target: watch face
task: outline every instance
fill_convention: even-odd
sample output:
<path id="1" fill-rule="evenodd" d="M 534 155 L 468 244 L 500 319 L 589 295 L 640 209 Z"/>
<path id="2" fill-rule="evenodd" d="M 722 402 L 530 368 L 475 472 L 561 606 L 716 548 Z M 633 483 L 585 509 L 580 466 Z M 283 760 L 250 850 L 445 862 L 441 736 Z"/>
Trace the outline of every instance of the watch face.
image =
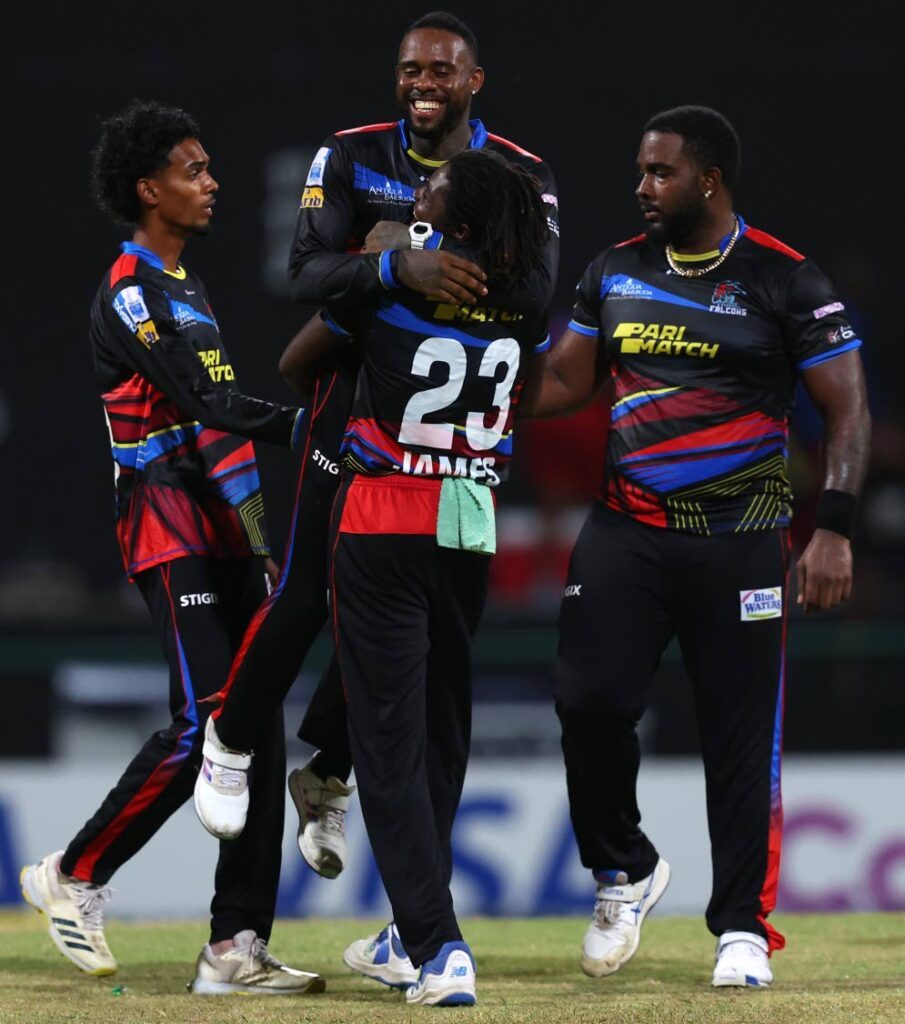
<path id="1" fill-rule="evenodd" d="M 432 232 L 431 225 L 425 222 L 416 222 L 411 226 L 410 231 L 412 234 L 420 236 L 429 236 Z"/>

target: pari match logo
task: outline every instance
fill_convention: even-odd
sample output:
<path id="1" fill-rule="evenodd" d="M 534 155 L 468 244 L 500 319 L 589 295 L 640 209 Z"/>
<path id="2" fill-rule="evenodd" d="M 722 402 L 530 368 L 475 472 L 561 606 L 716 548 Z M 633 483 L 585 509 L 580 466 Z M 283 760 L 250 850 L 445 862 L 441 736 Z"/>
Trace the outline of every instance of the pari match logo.
<path id="1" fill-rule="evenodd" d="M 740 615 L 741 621 L 759 621 L 767 619 L 781 618 L 783 609 L 782 600 L 782 587 L 762 588 L 746 591 L 740 591 Z"/>

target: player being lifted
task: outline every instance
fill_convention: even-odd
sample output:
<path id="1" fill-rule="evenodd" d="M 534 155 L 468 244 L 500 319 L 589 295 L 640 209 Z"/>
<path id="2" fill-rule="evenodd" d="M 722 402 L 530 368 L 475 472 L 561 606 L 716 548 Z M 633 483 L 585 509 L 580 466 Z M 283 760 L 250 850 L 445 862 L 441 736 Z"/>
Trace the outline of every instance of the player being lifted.
<path id="1" fill-rule="evenodd" d="M 556 278 L 558 237 L 556 189 L 549 168 L 537 157 L 494 134 L 470 116 L 472 99 L 483 86 L 484 72 L 477 62 L 477 41 L 466 25 L 450 13 L 434 12 L 417 19 L 401 40 L 396 69 L 396 96 L 402 119 L 330 135 L 315 157 L 304 188 L 290 263 L 293 296 L 299 301 L 349 308 L 408 291 L 441 296 L 448 304 L 484 302 L 486 270 L 449 250 L 439 229 L 429 237 L 410 236 L 408 227 L 415 193 L 437 166 L 462 151 L 493 152 L 530 172 L 540 193 L 547 224 L 542 261 L 533 267 L 527 286 L 546 307 Z M 312 426 L 302 462 L 288 548 L 278 586 L 254 619 L 222 693 L 225 699 L 209 739 L 212 756 L 229 754 L 231 764 L 243 771 L 249 764 L 254 730 L 284 699 L 310 646 L 326 620 L 326 556 L 328 521 L 338 482 L 339 451 L 351 403 L 360 358 L 351 350 L 315 379 L 311 394 Z M 290 773 L 289 788 L 300 814 L 299 847 L 309 865 L 327 878 L 343 870 L 346 852 L 343 819 L 353 787 L 347 784 L 352 765 L 348 742 L 345 701 L 334 661 L 311 700 L 299 736 L 320 751 L 311 763 Z M 195 803 L 205 827 L 218 836 L 236 836 L 243 828 L 247 796 L 216 792 L 201 775 Z"/>

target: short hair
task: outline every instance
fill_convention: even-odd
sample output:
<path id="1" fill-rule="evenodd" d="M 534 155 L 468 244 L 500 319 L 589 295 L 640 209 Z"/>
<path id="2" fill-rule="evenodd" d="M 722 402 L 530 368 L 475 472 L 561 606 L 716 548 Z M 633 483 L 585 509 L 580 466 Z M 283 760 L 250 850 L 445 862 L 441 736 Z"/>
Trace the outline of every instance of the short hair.
<path id="1" fill-rule="evenodd" d="M 721 170 L 723 180 L 730 192 L 737 181 L 741 164 L 741 150 L 739 138 L 733 126 L 725 116 L 710 107 L 694 105 L 684 105 L 664 111 L 653 116 L 644 127 L 644 133 L 651 131 L 670 132 L 680 135 L 702 168 L 717 167 Z"/>
<path id="2" fill-rule="evenodd" d="M 127 108 L 102 122 L 100 139 L 92 152 L 91 182 L 92 192 L 99 207 L 117 222 L 133 225 L 139 222 L 143 208 L 134 187 L 139 179 L 153 175 L 168 165 L 170 151 L 183 140 L 199 137 L 200 129 L 195 119 L 184 110 L 152 101 L 133 100 Z"/>
<path id="3" fill-rule="evenodd" d="M 546 221 L 536 179 L 524 168 L 508 161 L 493 151 L 468 149 L 452 158 L 446 165 L 449 182 L 446 211 L 447 226 L 467 225 L 471 232 L 471 244 L 477 251 L 477 261 L 486 271 L 491 283 L 505 284 L 526 279 L 540 264 L 547 235 Z"/>
<path id="4" fill-rule="evenodd" d="M 410 25 L 405 34 L 406 36 L 413 31 L 420 29 L 431 28 L 442 30 L 458 36 L 464 41 L 476 64 L 478 59 L 478 50 L 476 37 L 469 27 L 460 18 L 446 11 L 438 10 L 423 15 Z"/>

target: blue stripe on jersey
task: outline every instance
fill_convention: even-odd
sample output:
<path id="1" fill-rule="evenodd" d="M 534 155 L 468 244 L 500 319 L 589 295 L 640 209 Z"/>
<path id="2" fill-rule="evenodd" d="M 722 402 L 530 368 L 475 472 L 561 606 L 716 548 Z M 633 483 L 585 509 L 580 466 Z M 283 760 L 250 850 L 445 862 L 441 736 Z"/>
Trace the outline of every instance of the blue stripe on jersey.
<path id="1" fill-rule="evenodd" d="M 568 328 L 580 334 L 595 338 L 599 336 L 599 329 L 586 326 L 572 319 L 568 323 Z"/>
<path id="2" fill-rule="evenodd" d="M 767 445 L 757 442 L 755 447 L 747 446 L 744 451 L 728 452 L 708 458 L 674 459 L 665 464 L 622 466 L 628 477 L 660 493 L 671 491 L 715 478 L 761 460 L 765 456 L 784 447 L 784 440 Z"/>
<path id="3" fill-rule="evenodd" d="M 170 306 L 171 312 L 178 326 L 182 326 L 196 321 L 209 324 L 217 328 L 216 321 L 209 316 L 196 309 L 189 304 L 170 299 Z"/>
<path id="4" fill-rule="evenodd" d="M 238 476 L 216 484 L 216 491 L 233 506 L 237 506 L 260 489 L 260 479 L 256 468 L 253 468 Z"/>
<path id="5" fill-rule="evenodd" d="M 809 358 L 797 364 L 796 369 L 803 370 L 831 359 L 845 352 L 857 349 L 861 347 L 862 343 L 861 339 L 855 339 L 845 345 L 831 349 Z"/>
<path id="6" fill-rule="evenodd" d="M 536 345 L 533 351 L 538 354 L 544 353 L 550 349 L 552 344 L 550 335 L 548 334 L 544 340 Z"/>
<path id="7" fill-rule="evenodd" d="M 463 344 L 472 347 L 487 348 L 493 341 L 478 338 L 444 324 L 431 323 L 418 317 L 404 306 L 399 303 L 385 303 L 380 308 L 376 314 L 378 318 L 391 325 L 422 334 L 426 337 L 436 337 L 440 336 L 457 340 Z"/>
<path id="8" fill-rule="evenodd" d="M 151 436 L 136 444 L 125 445 L 112 443 L 112 452 L 114 460 L 122 467 L 139 469 L 182 444 L 190 437 L 197 437 L 204 427 L 199 423 L 194 423 L 179 426 Z"/>
<path id="9" fill-rule="evenodd" d="M 137 255 L 154 267 L 159 270 L 164 270 L 164 262 L 157 254 L 142 246 L 130 241 L 124 241 L 120 246 L 122 252 L 128 255 Z"/>
<path id="10" fill-rule="evenodd" d="M 472 129 L 472 135 L 469 143 L 469 147 L 474 149 L 483 148 L 487 141 L 488 134 L 485 127 L 480 119 L 470 119 L 469 124 Z M 410 145 L 407 127 L 404 119 L 400 119 L 397 123 L 397 129 L 403 150 L 408 150 Z"/>
<path id="11" fill-rule="evenodd" d="M 343 338 L 347 338 L 351 337 L 351 334 L 337 323 L 333 318 L 326 310 L 321 310 L 321 317 L 328 328 L 335 334 Z"/>
<path id="12" fill-rule="evenodd" d="M 399 283 L 393 274 L 392 270 L 391 259 L 392 255 L 395 250 L 385 250 L 380 254 L 378 266 L 378 275 L 382 285 L 387 289 L 394 289 L 399 287 Z"/>
<path id="13" fill-rule="evenodd" d="M 709 311 L 709 305 L 703 305 L 670 293 L 655 287 L 637 278 L 623 274 L 604 275 L 601 280 L 600 298 L 602 299 L 611 293 L 642 300 L 658 301 L 687 308 Z"/>
<path id="14" fill-rule="evenodd" d="M 352 451 L 368 468 L 398 468 L 398 464 L 395 458 L 389 453 L 363 438 L 356 433 L 350 432 L 344 437 L 340 452 Z"/>
<path id="15" fill-rule="evenodd" d="M 406 202 L 414 201 L 415 193 L 412 187 L 396 180 L 392 179 L 361 164 L 353 162 L 354 174 L 353 188 L 367 192 L 375 192 L 387 199 Z"/>

